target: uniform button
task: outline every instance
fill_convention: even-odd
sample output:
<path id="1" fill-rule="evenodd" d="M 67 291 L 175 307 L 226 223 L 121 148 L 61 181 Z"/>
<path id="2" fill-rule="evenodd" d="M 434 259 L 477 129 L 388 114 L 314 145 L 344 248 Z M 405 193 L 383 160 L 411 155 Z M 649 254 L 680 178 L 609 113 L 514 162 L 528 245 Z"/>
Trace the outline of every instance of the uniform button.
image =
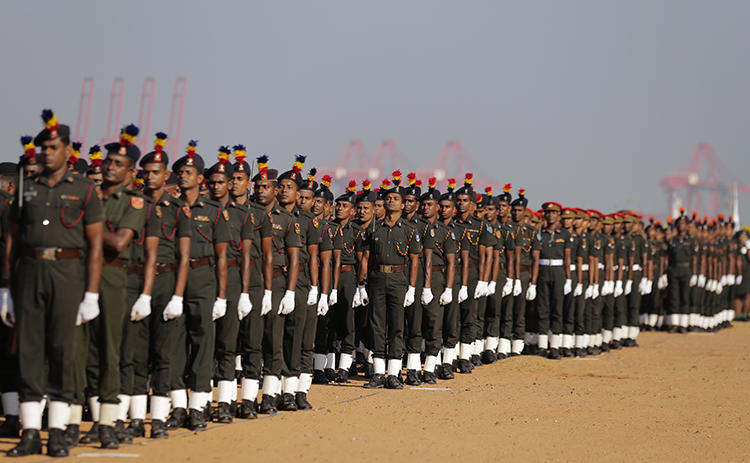
<path id="1" fill-rule="evenodd" d="M 42 225 L 46 226 L 47 225 L 51 222 L 47 219 L 45 219 L 42 221 Z"/>

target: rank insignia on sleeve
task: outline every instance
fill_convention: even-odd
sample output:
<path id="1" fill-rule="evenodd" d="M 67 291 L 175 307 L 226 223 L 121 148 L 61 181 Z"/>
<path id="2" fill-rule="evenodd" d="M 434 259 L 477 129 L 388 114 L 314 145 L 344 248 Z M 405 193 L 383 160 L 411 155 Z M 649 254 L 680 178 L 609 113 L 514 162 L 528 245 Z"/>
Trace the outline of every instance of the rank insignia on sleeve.
<path id="1" fill-rule="evenodd" d="M 155 212 L 157 217 L 161 217 L 162 215 L 161 206 L 157 205 L 155 208 Z"/>
<path id="2" fill-rule="evenodd" d="M 295 222 L 294 225 L 295 233 L 299 235 L 300 234 L 301 234 L 299 222 Z"/>
<path id="3" fill-rule="evenodd" d="M 314 219 L 313 217 L 312 223 L 315 228 L 318 228 L 319 226 L 319 221 L 317 217 L 315 217 Z"/>
<path id="4" fill-rule="evenodd" d="M 252 214 L 250 214 L 250 216 L 251 224 L 254 225 L 255 223 L 255 216 Z"/>
<path id="5" fill-rule="evenodd" d="M 225 208 L 223 211 L 222 209 L 222 214 L 226 222 L 230 220 L 228 212 Z"/>
<path id="6" fill-rule="evenodd" d="M 191 216 L 191 211 L 189 207 L 186 206 L 182 208 L 183 212 L 184 213 L 186 217 L 190 218 Z"/>
<path id="7" fill-rule="evenodd" d="M 134 209 L 138 210 L 142 209 L 144 205 L 144 201 L 143 198 L 139 197 L 132 197 L 130 200 L 130 204 Z"/>

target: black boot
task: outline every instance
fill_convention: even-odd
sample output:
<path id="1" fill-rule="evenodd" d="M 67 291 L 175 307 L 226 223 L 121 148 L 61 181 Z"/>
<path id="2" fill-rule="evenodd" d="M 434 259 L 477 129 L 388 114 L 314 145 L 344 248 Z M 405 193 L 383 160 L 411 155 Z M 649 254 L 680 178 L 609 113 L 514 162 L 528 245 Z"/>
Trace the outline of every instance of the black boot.
<path id="1" fill-rule="evenodd" d="M 432 372 L 423 372 L 422 377 L 422 383 L 427 384 L 436 384 L 436 375 Z"/>
<path id="2" fill-rule="evenodd" d="M 69 454 L 68 443 L 64 430 L 53 428 L 49 430 L 49 436 L 47 446 L 47 454 L 51 457 L 67 457 Z"/>
<path id="3" fill-rule="evenodd" d="M 417 386 L 421 384 L 421 379 L 420 381 L 419 375 L 416 370 L 407 370 L 405 383 L 408 385 Z"/>
<path id="4" fill-rule="evenodd" d="M 187 412 L 185 408 L 179 407 L 173 409 L 170 415 L 165 424 L 167 429 L 177 429 L 182 427 L 186 427 L 187 423 Z"/>
<path id="5" fill-rule="evenodd" d="M 216 416 L 216 421 L 220 423 L 231 423 L 233 420 L 233 416 L 232 416 L 230 404 L 225 402 L 219 402 L 217 407 Z"/>
<path id="6" fill-rule="evenodd" d="M 84 444 L 88 444 L 92 443 L 99 442 L 99 438 L 98 423 L 94 423 L 90 429 L 84 436 L 80 438 L 79 443 Z"/>
<path id="7" fill-rule="evenodd" d="M 76 424 L 68 424 L 65 430 L 65 435 L 67 440 L 68 448 L 72 448 L 77 446 L 79 441 L 80 433 L 80 425 Z"/>
<path id="8" fill-rule="evenodd" d="M 263 393 L 259 409 L 259 413 L 261 414 L 276 415 L 278 411 L 275 404 L 275 400 L 273 396 L 264 394 Z"/>
<path id="9" fill-rule="evenodd" d="M 313 376 L 312 383 L 315 384 L 329 384 L 329 383 L 328 379 L 323 370 L 314 370 L 313 372 Z"/>
<path id="10" fill-rule="evenodd" d="M 453 372 L 453 368 L 451 364 L 445 363 L 444 365 L 443 363 L 441 370 L 439 374 L 439 379 L 444 380 L 451 380 L 455 378 L 455 376 Z"/>
<path id="11" fill-rule="evenodd" d="M 99 424 L 98 426 L 99 440 L 101 444 L 101 448 L 106 449 L 119 449 L 119 442 L 116 436 L 115 429 L 113 426 L 103 425 Z"/>
<path id="12" fill-rule="evenodd" d="M 39 434 L 39 430 L 31 429 L 25 429 L 22 433 L 20 442 L 14 447 L 7 452 L 7 456 L 12 457 L 17 457 L 43 453 L 42 452 L 42 442 Z"/>
<path id="13" fill-rule="evenodd" d="M 324 371 L 325 376 L 328 381 L 328 383 L 333 382 L 335 379 L 335 370 L 331 368 L 326 368 Z"/>
<path id="14" fill-rule="evenodd" d="M 242 400 L 239 410 L 238 417 L 244 419 L 257 419 L 257 406 L 255 401 L 247 400 Z"/>
<path id="15" fill-rule="evenodd" d="M 134 438 L 139 437 L 145 437 L 145 425 L 143 419 L 132 419 L 127 429 L 128 433 Z"/>
<path id="16" fill-rule="evenodd" d="M 561 359 L 561 354 L 559 349 L 555 348 L 550 348 L 549 351 L 548 358 L 550 359 L 557 360 Z"/>
<path id="17" fill-rule="evenodd" d="M 313 408 L 307 399 L 307 393 L 303 392 L 295 392 L 295 399 L 298 410 L 310 410 Z"/>
<path id="18" fill-rule="evenodd" d="M 362 386 L 369 389 L 382 388 L 385 386 L 385 376 L 382 374 L 373 374 L 371 380 Z"/>
<path id="19" fill-rule="evenodd" d="M 206 429 L 207 425 L 205 415 L 203 410 L 193 409 L 191 407 L 189 415 L 189 429 L 192 431 L 201 431 Z"/>
<path id="20" fill-rule="evenodd" d="M 160 420 L 152 420 L 151 424 L 151 428 L 150 439 L 160 439 L 168 437 L 168 433 L 166 425 L 164 421 Z"/>
<path id="21" fill-rule="evenodd" d="M 481 355 L 481 359 L 482 363 L 487 364 L 491 364 L 498 360 L 498 357 L 495 352 L 494 352 L 490 350 L 484 350 Z"/>
<path id="22" fill-rule="evenodd" d="M 470 356 L 470 362 L 471 362 L 473 366 L 481 366 L 482 364 L 481 358 L 480 355 L 474 354 Z"/>
<path id="23" fill-rule="evenodd" d="M 348 371 L 344 369 L 339 369 L 337 373 L 336 372 L 335 381 L 337 383 L 347 383 L 349 378 L 349 371 Z"/>
<path id="24" fill-rule="evenodd" d="M 0 425 L 0 438 L 15 438 L 19 437 L 21 427 L 20 426 L 19 419 L 17 415 L 6 415 L 6 418 L 2 425 Z"/>
<path id="25" fill-rule="evenodd" d="M 473 370 L 473 366 L 470 360 L 464 359 L 459 359 L 458 362 L 458 369 L 460 373 L 467 374 L 472 372 Z"/>
<path id="26" fill-rule="evenodd" d="M 117 420 L 115 424 L 115 435 L 119 443 L 128 444 L 132 444 L 133 439 L 131 435 L 125 428 L 124 422 L 121 420 Z"/>
<path id="27" fill-rule="evenodd" d="M 386 380 L 385 384 L 385 388 L 398 390 L 403 389 L 403 384 L 400 380 L 399 376 L 391 375 L 389 375 Z"/>
<path id="28" fill-rule="evenodd" d="M 282 401 L 281 405 L 279 409 L 282 411 L 297 411 L 297 406 L 294 395 L 290 393 L 282 393 Z"/>

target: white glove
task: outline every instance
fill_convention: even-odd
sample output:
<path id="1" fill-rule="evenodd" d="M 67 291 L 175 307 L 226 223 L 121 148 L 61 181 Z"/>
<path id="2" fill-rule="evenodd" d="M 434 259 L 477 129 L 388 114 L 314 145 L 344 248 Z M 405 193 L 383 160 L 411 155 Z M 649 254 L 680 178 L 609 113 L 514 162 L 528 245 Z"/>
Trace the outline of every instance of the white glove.
<path id="1" fill-rule="evenodd" d="M 612 294 L 613 294 L 614 288 L 614 282 L 611 280 L 606 280 L 603 284 L 601 290 L 601 296 L 608 296 Z"/>
<path id="2" fill-rule="evenodd" d="M 358 287 L 358 289 L 362 306 L 365 306 L 369 304 L 369 298 L 366 289 L 364 285 L 362 285 Z"/>
<path id="3" fill-rule="evenodd" d="M 565 280 L 564 287 L 564 291 L 563 289 L 564 295 L 568 295 L 572 290 L 572 280 L 569 278 Z"/>
<path id="4" fill-rule="evenodd" d="M 178 318 L 182 316 L 183 310 L 183 297 L 179 296 L 173 295 L 170 299 L 163 312 L 162 317 L 164 321 L 167 321 Z"/>
<path id="5" fill-rule="evenodd" d="M 214 303 L 212 311 L 212 320 L 215 321 L 223 317 L 226 313 L 226 309 L 227 303 L 226 299 L 220 298 L 217 297 Z"/>
<path id="6" fill-rule="evenodd" d="M 310 289 L 308 296 L 307 303 L 308 306 L 312 306 L 316 305 L 318 297 L 318 286 L 311 286 Z"/>
<path id="7" fill-rule="evenodd" d="M 668 285 L 668 278 L 667 274 L 664 274 L 660 276 L 658 285 L 657 286 L 658 289 L 665 289 Z"/>
<path id="8" fill-rule="evenodd" d="M 647 287 L 646 285 L 647 290 L 645 294 L 651 294 L 653 290 L 653 280 L 648 280 L 648 282 Z"/>
<path id="9" fill-rule="evenodd" d="M 707 291 L 712 292 L 714 291 L 714 287 L 715 281 L 711 279 L 707 281 L 705 288 Z"/>
<path id="10" fill-rule="evenodd" d="M 736 284 L 736 276 L 732 274 L 728 275 L 727 276 L 727 285 L 732 286 Z"/>
<path id="11" fill-rule="evenodd" d="M 574 290 L 574 297 L 581 296 L 579 295 L 583 294 L 583 287 L 582 283 L 577 283 L 577 284 Z"/>
<path id="12" fill-rule="evenodd" d="M 741 285 L 743 280 L 743 276 L 741 275 L 737 275 L 735 280 L 735 284 L 737 285 Z"/>
<path id="13" fill-rule="evenodd" d="M 720 278 L 720 283 L 722 287 L 728 286 L 727 285 L 727 275 L 722 275 L 721 280 Z"/>
<path id="14" fill-rule="evenodd" d="M 100 311 L 98 303 L 99 297 L 99 293 L 86 292 L 82 301 L 79 305 L 76 321 L 76 326 L 79 326 L 94 319 L 99 315 Z"/>
<path id="15" fill-rule="evenodd" d="M 133 321 L 139 321 L 144 319 L 150 315 L 151 311 L 151 296 L 144 294 L 140 294 L 131 309 L 130 320 Z"/>
<path id="16" fill-rule="evenodd" d="M 9 288 L 5 287 L 0 289 L 0 317 L 5 325 L 12 328 L 15 324 L 15 318 L 13 302 L 10 292 Z"/>
<path id="17" fill-rule="evenodd" d="M 584 299 L 590 299 L 592 298 L 594 285 L 590 285 L 585 289 Z"/>
<path id="18" fill-rule="evenodd" d="M 742 255 L 746 255 L 748 253 L 748 249 L 747 246 L 742 246 L 744 247 L 740 248 L 740 252 Z M 746 243 L 749 243 L 750 241 L 749 239 Z"/>
<path id="19" fill-rule="evenodd" d="M 421 297 L 421 303 L 426 306 L 430 304 L 434 298 L 432 293 L 431 288 L 423 288 L 422 294 Z"/>
<path id="20" fill-rule="evenodd" d="M 479 298 L 487 295 L 487 282 L 482 281 L 478 281 L 476 286 L 475 289 L 474 295 L 474 299 L 478 299 Z"/>
<path id="21" fill-rule="evenodd" d="M 337 289 L 333 289 L 330 293 L 328 299 L 328 303 L 329 307 L 337 304 L 337 299 L 338 293 Z"/>
<path id="22" fill-rule="evenodd" d="M 599 285 L 598 284 L 594 284 L 596 285 L 593 285 L 592 295 L 591 298 L 593 299 L 597 299 L 600 295 Z"/>
<path id="23" fill-rule="evenodd" d="M 494 281 L 492 281 L 488 283 L 487 290 L 487 296 L 490 296 L 495 294 L 496 292 L 496 282 Z"/>
<path id="24" fill-rule="evenodd" d="M 536 285 L 534 284 L 529 283 L 525 296 L 526 300 L 531 301 L 533 301 L 536 297 Z"/>
<path id="25" fill-rule="evenodd" d="M 614 293 L 614 297 L 616 298 L 621 296 L 624 292 L 623 284 L 621 280 L 617 280 L 615 284 Z"/>
<path id="26" fill-rule="evenodd" d="M 719 295 L 720 295 L 723 290 L 724 286 L 721 282 L 718 282 L 716 286 L 716 294 Z"/>
<path id="27" fill-rule="evenodd" d="M 272 290 L 264 290 L 264 295 L 262 300 L 261 309 L 261 316 L 264 316 L 271 312 L 272 308 Z"/>
<path id="28" fill-rule="evenodd" d="M 632 280 L 627 280 L 625 284 L 624 294 L 627 295 L 628 295 L 632 292 L 632 288 L 633 282 Z"/>
<path id="29" fill-rule="evenodd" d="M 506 280 L 502 290 L 502 297 L 505 297 L 513 293 L 514 281 L 514 280 L 507 278 L 506 279 Z"/>
<path id="30" fill-rule="evenodd" d="M 362 306 L 361 298 L 360 293 L 359 287 L 357 287 L 353 296 L 352 303 L 352 307 L 355 308 Z"/>
<path id="31" fill-rule="evenodd" d="M 458 298 L 458 302 L 459 304 L 463 302 L 468 299 L 468 290 L 467 286 L 461 286 L 459 291 Z"/>
<path id="32" fill-rule="evenodd" d="M 698 275 L 693 274 L 690 279 L 689 282 L 689 286 L 692 287 L 696 286 L 696 285 L 698 282 Z"/>
<path id="33" fill-rule="evenodd" d="M 278 314 L 283 315 L 287 315 L 294 311 L 295 307 L 295 292 L 291 290 L 286 290 L 286 291 L 279 305 Z"/>
<path id="34" fill-rule="evenodd" d="M 327 313 L 329 309 L 329 305 L 328 303 L 329 299 L 328 295 L 324 294 L 321 294 L 320 298 L 317 305 L 317 315 L 320 316 L 325 316 Z"/>
<path id="35" fill-rule="evenodd" d="M 415 300 L 415 287 L 411 286 L 409 286 L 405 295 L 404 303 L 403 307 L 408 307 L 414 304 Z"/>
<path id="36" fill-rule="evenodd" d="M 638 293 L 641 295 L 645 295 L 648 282 L 649 281 L 644 278 L 642 278 L 638 286 Z"/>
<path id="37" fill-rule="evenodd" d="M 522 284 L 520 279 L 515 279 L 514 281 L 513 294 L 514 297 L 521 295 L 522 291 Z"/>
<path id="38" fill-rule="evenodd" d="M 706 283 L 706 279 L 705 275 L 701 274 L 700 276 L 699 274 L 697 281 L 697 285 L 702 288 L 705 288 Z"/>
<path id="39" fill-rule="evenodd" d="M 241 293 L 239 298 L 238 305 L 238 319 L 241 320 L 245 318 L 252 310 L 252 304 L 249 297 L 249 293 Z"/>
<path id="40" fill-rule="evenodd" d="M 447 287 L 441 295 L 439 299 L 439 303 L 442 307 L 449 304 L 453 301 L 453 297 L 452 288 L 448 287 Z"/>

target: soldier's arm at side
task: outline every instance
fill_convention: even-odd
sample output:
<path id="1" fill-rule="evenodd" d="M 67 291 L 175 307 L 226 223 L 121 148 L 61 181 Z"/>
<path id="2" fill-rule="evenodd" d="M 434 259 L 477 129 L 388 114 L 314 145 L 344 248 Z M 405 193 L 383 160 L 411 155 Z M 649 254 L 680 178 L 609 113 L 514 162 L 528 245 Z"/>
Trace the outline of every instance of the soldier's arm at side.
<path id="1" fill-rule="evenodd" d="M 516 253 L 519 252 L 515 249 L 511 249 L 505 248 L 506 260 L 506 274 L 508 279 L 515 279 L 517 274 L 516 271 Z"/>
<path id="2" fill-rule="evenodd" d="M 180 237 L 178 241 L 178 247 L 179 257 L 174 295 L 182 297 L 186 286 L 187 278 L 189 271 L 189 261 L 191 242 L 191 237 L 187 236 L 185 237 Z"/>
<path id="3" fill-rule="evenodd" d="M 492 250 L 493 255 L 493 259 L 491 276 L 489 281 L 497 282 L 500 266 L 500 257 L 501 251 L 497 250 L 498 251 Z"/>
<path id="4" fill-rule="evenodd" d="M 461 286 L 468 286 L 469 262 L 470 257 L 469 256 L 469 251 L 465 248 L 461 251 L 462 265 L 462 279 Z"/>
<path id="5" fill-rule="evenodd" d="M 571 279 L 571 272 L 570 268 L 571 264 L 571 249 L 569 248 L 565 248 L 564 251 L 564 264 L 566 277 L 567 279 Z"/>
<path id="6" fill-rule="evenodd" d="M 329 294 L 331 287 L 331 272 L 333 251 L 329 250 L 325 251 L 321 251 L 319 256 L 320 262 L 320 294 Z"/>
<path id="7" fill-rule="evenodd" d="M 362 252 L 362 256 L 360 261 L 360 265 L 358 279 L 358 284 L 360 285 L 364 284 L 365 278 L 367 274 L 369 261 L 370 252 L 371 251 L 367 250 Z"/>
<path id="8" fill-rule="evenodd" d="M 539 270 L 539 266 L 540 250 L 532 250 L 532 265 L 531 280 L 531 284 L 536 285 L 538 277 Z"/>
<path id="9" fill-rule="evenodd" d="M 273 243 L 271 235 L 266 237 L 263 237 L 261 241 L 263 270 L 265 290 L 271 291 L 272 287 L 273 271 Z"/>
<path id="10" fill-rule="evenodd" d="M 319 245 L 317 244 L 307 245 L 307 250 L 309 255 L 309 259 L 308 266 L 310 274 L 310 282 L 311 286 L 319 286 Z"/>
<path id="11" fill-rule="evenodd" d="M 424 256 L 424 288 L 430 288 L 431 283 L 432 267 L 432 259 L 433 249 L 425 247 L 423 250 Z"/>
<path id="12" fill-rule="evenodd" d="M 119 228 L 113 232 L 106 230 L 102 227 L 102 240 L 103 246 L 115 251 L 118 253 L 124 250 L 130 243 L 133 239 L 135 234 L 134 230 L 127 228 Z"/>
<path id="13" fill-rule="evenodd" d="M 413 287 L 416 286 L 418 276 L 419 260 L 419 254 L 410 253 L 409 256 L 410 261 L 409 268 L 409 285 Z"/>
<path id="14" fill-rule="evenodd" d="M 486 279 L 488 276 L 487 262 L 488 260 L 486 255 L 487 247 L 479 243 L 478 248 L 478 255 L 479 259 L 478 268 L 478 275 L 480 281 L 487 281 Z"/>
<path id="15" fill-rule="evenodd" d="M 85 232 L 87 244 L 87 292 L 98 293 L 103 260 L 103 233 L 104 229 L 103 222 L 96 222 L 85 225 Z"/>
<path id="16" fill-rule="evenodd" d="M 251 261 L 251 257 L 252 239 L 243 239 L 241 245 L 241 293 L 248 293 L 249 289 L 250 281 L 251 268 L 250 267 Z"/>
<path id="17" fill-rule="evenodd" d="M 445 255 L 446 263 L 447 267 L 446 276 L 446 288 L 453 288 L 454 284 L 456 263 L 456 257 L 455 253 L 450 253 Z"/>
<path id="18" fill-rule="evenodd" d="M 149 236 L 145 238 L 144 247 L 144 284 L 142 293 L 148 295 L 152 295 L 153 286 L 156 273 L 156 266 L 159 242 L 159 236 Z"/>
<path id="19" fill-rule="evenodd" d="M 332 252 L 333 266 L 332 279 L 332 283 L 331 290 L 338 289 L 341 267 L 341 249 L 334 249 Z M 357 261 L 361 261 L 361 253 L 357 253 Z"/>
<path id="20" fill-rule="evenodd" d="M 299 274 L 299 265 L 300 247 L 291 247 L 287 248 L 288 264 L 288 283 L 287 290 L 292 291 L 296 289 L 297 282 Z"/>
<path id="21" fill-rule="evenodd" d="M 228 245 L 227 242 L 219 242 L 214 244 L 215 253 L 217 258 L 216 261 L 216 276 L 218 287 L 217 298 L 226 299 L 226 288 L 228 271 L 227 270 L 227 249 Z"/>

